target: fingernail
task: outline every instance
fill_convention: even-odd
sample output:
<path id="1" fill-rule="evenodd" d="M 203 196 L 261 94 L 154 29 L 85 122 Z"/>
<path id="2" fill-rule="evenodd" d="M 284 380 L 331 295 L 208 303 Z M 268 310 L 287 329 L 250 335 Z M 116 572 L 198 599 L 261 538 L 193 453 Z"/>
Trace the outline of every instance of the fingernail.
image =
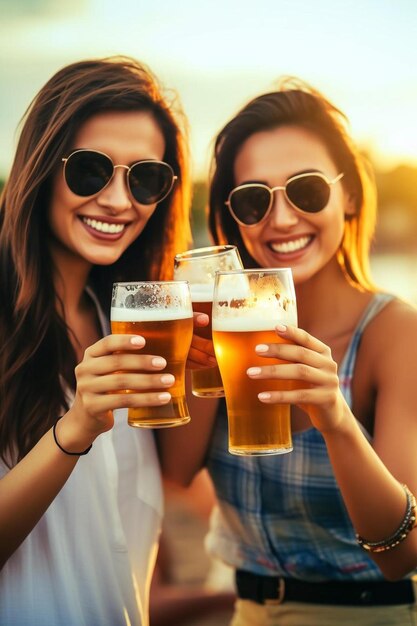
<path id="1" fill-rule="evenodd" d="M 197 319 L 198 322 L 201 323 L 207 324 L 209 322 L 209 318 L 208 315 L 204 314 L 199 314 L 196 319 Z"/>
<path id="2" fill-rule="evenodd" d="M 252 367 L 247 370 L 247 374 L 251 376 L 255 376 L 260 374 L 261 372 L 261 368 L 257 367 Z"/>
<path id="3" fill-rule="evenodd" d="M 258 398 L 261 400 L 267 400 L 271 399 L 271 394 L 268 392 L 262 392 L 258 394 Z"/>
<path id="4" fill-rule="evenodd" d="M 135 336 L 130 339 L 130 342 L 132 345 L 143 346 L 145 345 L 145 341 L 143 337 L 141 336 Z"/>
<path id="5" fill-rule="evenodd" d="M 209 363 L 215 365 L 215 366 L 217 365 L 217 361 L 215 357 L 211 356 L 208 359 Z"/>
<path id="6" fill-rule="evenodd" d="M 256 352 L 261 353 L 267 352 L 269 348 L 268 347 L 266 344 L 258 344 L 255 349 Z"/>
<path id="7" fill-rule="evenodd" d="M 162 384 L 173 384 L 175 381 L 175 377 L 171 374 L 163 374 L 160 378 Z"/>
<path id="8" fill-rule="evenodd" d="M 158 395 L 158 399 L 162 402 L 168 402 L 171 398 L 171 394 L 167 392 L 163 392 L 159 394 Z"/>
<path id="9" fill-rule="evenodd" d="M 151 362 L 154 367 L 165 367 L 166 365 L 167 364 L 165 359 L 161 357 L 154 357 Z"/>
<path id="10" fill-rule="evenodd" d="M 285 324 L 278 323 L 275 327 L 275 329 L 279 332 L 285 332 L 287 330 L 287 326 L 283 325 Z"/>

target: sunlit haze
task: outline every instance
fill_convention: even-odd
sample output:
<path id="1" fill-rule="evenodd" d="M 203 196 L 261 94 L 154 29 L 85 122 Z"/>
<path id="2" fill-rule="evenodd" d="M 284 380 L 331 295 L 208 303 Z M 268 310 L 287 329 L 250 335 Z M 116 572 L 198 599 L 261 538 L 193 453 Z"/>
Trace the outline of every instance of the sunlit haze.
<path id="1" fill-rule="evenodd" d="M 167 86 L 178 92 L 190 123 L 194 170 L 197 175 L 206 175 L 212 138 L 233 113 L 251 97 L 271 88 L 281 75 L 296 75 L 323 91 L 338 106 L 347 113 L 354 137 L 369 152 L 380 167 L 391 167 L 401 162 L 417 165 L 417 4 L 415 0 L 353 0 L 342 2 L 331 0 L 254 0 L 168 1 L 131 0 L 118 3 L 110 0 L 0 0 L 0 73 L 1 85 L 0 110 L 0 175 L 6 175 L 10 166 L 16 139 L 16 127 L 32 97 L 52 73 L 67 63 L 85 58 L 118 54 L 132 55 L 148 64 Z"/>

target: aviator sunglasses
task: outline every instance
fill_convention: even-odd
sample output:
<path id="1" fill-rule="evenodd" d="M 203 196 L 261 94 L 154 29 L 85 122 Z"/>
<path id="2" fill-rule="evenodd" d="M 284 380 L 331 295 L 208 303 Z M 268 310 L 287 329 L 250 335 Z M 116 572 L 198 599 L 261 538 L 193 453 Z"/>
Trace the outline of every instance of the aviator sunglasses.
<path id="1" fill-rule="evenodd" d="M 127 185 L 131 195 L 135 201 L 143 205 L 150 205 L 161 201 L 169 194 L 177 177 L 169 164 L 162 161 L 148 159 L 135 162 L 131 166 L 123 165 L 114 165 L 110 157 L 99 151 L 87 149 L 77 149 L 66 158 L 61 158 L 64 165 L 63 172 L 66 183 L 71 191 L 75 194 L 83 197 L 92 196 L 103 190 L 111 181 L 117 168 L 125 168 Z"/>
<path id="2" fill-rule="evenodd" d="M 233 218 L 242 226 L 256 226 L 265 220 L 269 214 L 273 204 L 273 193 L 278 190 L 282 190 L 289 204 L 299 212 L 312 214 L 320 212 L 327 206 L 330 196 L 331 186 L 343 177 L 345 173 L 341 173 L 330 181 L 324 174 L 317 172 L 310 172 L 296 175 L 289 178 L 284 186 L 277 186 L 272 188 L 262 183 L 245 183 L 234 188 L 230 193 L 225 203 L 228 207 Z"/>

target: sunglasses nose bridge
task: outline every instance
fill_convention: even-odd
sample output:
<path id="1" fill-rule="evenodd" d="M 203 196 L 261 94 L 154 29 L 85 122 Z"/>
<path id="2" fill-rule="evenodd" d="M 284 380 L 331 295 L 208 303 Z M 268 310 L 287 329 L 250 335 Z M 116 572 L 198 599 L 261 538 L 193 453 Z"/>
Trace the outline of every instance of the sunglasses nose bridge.
<path id="1" fill-rule="evenodd" d="M 102 202 L 109 207 L 112 213 L 116 214 L 125 210 L 131 206 L 131 197 L 128 176 L 130 169 L 127 165 L 121 164 L 113 165 L 113 171 L 110 178 L 99 195 L 99 202 Z M 116 175 L 116 170 L 119 168 L 126 171 L 122 173 L 121 178 Z"/>
<path id="2" fill-rule="evenodd" d="M 289 199 L 286 190 L 286 186 L 276 186 L 270 189 L 270 193 L 271 197 L 270 202 L 270 206 L 268 211 L 270 218 L 271 218 L 280 225 L 290 222 L 292 223 L 298 219 L 292 203 Z M 277 192 L 284 192 L 281 194 Z"/>
<path id="3" fill-rule="evenodd" d="M 116 164 L 118 165 L 113 165 L 113 171 L 110 180 L 108 181 L 108 185 L 114 181 L 117 169 L 120 168 L 125 171 L 125 176 L 123 176 L 124 180 L 124 183 L 129 189 L 128 178 L 131 169 L 129 166 L 122 164 Z"/>
<path id="4" fill-rule="evenodd" d="M 114 179 L 116 172 L 117 169 L 120 168 L 124 170 L 125 170 L 125 184 L 129 187 L 128 181 L 128 177 L 130 172 L 130 167 L 126 165 L 122 164 L 116 164 L 118 165 L 113 165 L 113 172 L 111 178 L 109 182 L 110 182 Z"/>
<path id="5" fill-rule="evenodd" d="M 269 211 L 271 211 L 274 207 L 274 205 L 278 205 L 280 202 L 280 194 L 277 192 L 283 192 L 282 196 L 288 203 L 288 198 L 286 192 L 286 187 L 284 186 L 274 186 L 276 187 L 269 188 L 270 196 L 270 204 Z"/>
<path id="6" fill-rule="evenodd" d="M 129 171 L 130 169 L 130 167 L 126 165 L 122 164 L 116 164 L 118 165 L 113 165 L 113 169 L 121 168 L 125 169 Z"/>

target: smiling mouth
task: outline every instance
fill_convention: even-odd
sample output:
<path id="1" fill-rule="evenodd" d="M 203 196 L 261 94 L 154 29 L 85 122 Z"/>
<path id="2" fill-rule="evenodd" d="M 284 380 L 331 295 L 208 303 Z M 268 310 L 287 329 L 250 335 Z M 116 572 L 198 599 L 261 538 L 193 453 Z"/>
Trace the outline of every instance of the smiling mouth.
<path id="1" fill-rule="evenodd" d="M 290 241 L 282 242 L 272 242 L 269 244 L 271 249 L 275 252 L 281 254 L 287 254 L 296 252 L 303 249 L 307 247 L 312 240 L 314 236 L 304 236 Z"/>
<path id="2" fill-rule="evenodd" d="M 111 223 L 90 218 L 86 217 L 81 217 L 82 222 L 86 224 L 90 228 L 100 233 L 109 234 L 119 234 L 125 229 L 127 225 L 126 223 L 122 224 Z"/>

